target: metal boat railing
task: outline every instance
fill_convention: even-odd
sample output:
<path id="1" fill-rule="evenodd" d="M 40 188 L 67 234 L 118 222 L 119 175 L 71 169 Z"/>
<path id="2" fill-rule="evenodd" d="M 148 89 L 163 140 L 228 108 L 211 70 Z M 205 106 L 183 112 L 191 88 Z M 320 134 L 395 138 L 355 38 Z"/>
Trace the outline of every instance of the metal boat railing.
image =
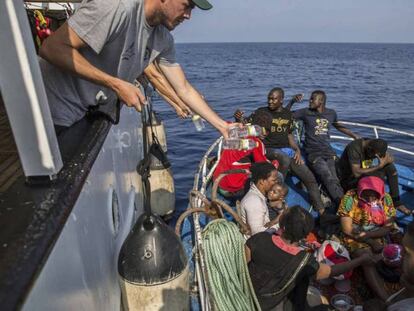
<path id="1" fill-rule="evenodd" d="M 194 249 L 195 267 L 196 281 L 198 285 L 201 310 L 206 311 L 211 310 L 210 298 L 208 295 L 208 288 L 205 262 L 202 249 L 202 229 L 200 225 L 199 213 L 195 213 L 193 217 L 194 223 L 194 238 L 195 242 Z M 197 190 L 205 195 L 209 182 L 211 181 L 212 175 L 220 159 L 222 137 L 220 137 L 212 144 L 203 157 L 200 162 L 197 172 L 194 177 L 194 181 L 193 190 Z M 217 160 L 208 172 L 208 161 L 212 153 L 217 148 Z M 201 198 L 195 198 L 195 207 L 201 207 L 202 203 Z M 202 185 L 199 187 L 200 180 Z"/>
<path id="2" fill-rule="evenodd" d="M 373 131 L 375 139 L 376 138 L 380 138 L 379 131 L 383 131 L 383 132 L 395 134 L 404 136 L 414 138 L 414 133 L 407 132 L 405 131 L 397 130 L 390 128 L 374 125 L 365 124 L 345 121 L 339 121 L 338 123 L 346 125 L 349 125 L 357 128 L 370 129 Z M 388 148 L 395 151 L 414 156 L 414 152 L 390 145 Z M 335 135 L 331 135 L 331 138 L 336 139 L 343 140 L 347 140 L 351 141 L 353 139 L 347 136 Z"/>
<path id="3" fill-rule="evenodd" d="M 199 213 L 195 213 L 193 218 L 194 224 L 194 243 L 195 275 L 198 285 L 201 310 L 206 311 L 212 310 L 211 301 L 211 296 L 209 298 L 207 276 L 205 265 L 205 260 L 202 249 L 202 241 L 201 237 L 202 229 L 199 220 Z M 205 195 L 212 178 L 213 173 L 220 159 L 222 138 L 221 136 L 209 148 L 201 160 L 194 178 L 193 190 L 197 190 Z M 398 135 L 414 138 L 414 133 L 407 132 L 385 127 L 359 123 L 344 121 L 339 121 L 339 123 L 353 127 L 373 130 L 373 137 L 380 138 L 379 132 L 382 131 Z M 408 155 L 414 156 L 414 152 L 393 146 L 389 146 L 388 148 Z M 349 141 L 353 138 L 338 135 L 331 135 L 332 139 L 344 140 Z M 208 166 L 209 158 L 211 158 L 213 154 L 217 157 L 215 163 L 209 170 Z M 198 197 L 195 207 L 201 207 L 202 202 Z"/>

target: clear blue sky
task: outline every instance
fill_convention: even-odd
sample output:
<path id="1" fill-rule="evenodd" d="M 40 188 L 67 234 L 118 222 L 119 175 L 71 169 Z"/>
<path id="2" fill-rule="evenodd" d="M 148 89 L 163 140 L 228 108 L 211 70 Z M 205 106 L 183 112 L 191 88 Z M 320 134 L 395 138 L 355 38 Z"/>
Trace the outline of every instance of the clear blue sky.
<path id="1" fill-rule="evenodd" d="M 179 26 L 174 32 L 176 42 L 399 42 L 414 43 L 414 0 L 210 0 L 215 7 L 209 11 L 193 10 L 192 18 Z"/>

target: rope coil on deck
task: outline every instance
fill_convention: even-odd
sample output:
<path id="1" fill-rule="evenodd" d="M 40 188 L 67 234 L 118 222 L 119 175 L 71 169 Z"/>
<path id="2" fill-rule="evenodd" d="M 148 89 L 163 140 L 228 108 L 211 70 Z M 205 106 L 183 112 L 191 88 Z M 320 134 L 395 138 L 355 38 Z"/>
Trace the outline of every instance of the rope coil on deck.
<path id="1" fill-rule="evenodd" d="M 214 303 L 218 310 L 234 310 L 241 311 L 260 310 L 260 306 L 254 292 L 247 266 L 244 248 L 245 240 L 241 234 L 237 225 L 224 219 L 218 219 L 210 222 L 202 232 L 203 246 L 211 291 L 214 299 Z"/>

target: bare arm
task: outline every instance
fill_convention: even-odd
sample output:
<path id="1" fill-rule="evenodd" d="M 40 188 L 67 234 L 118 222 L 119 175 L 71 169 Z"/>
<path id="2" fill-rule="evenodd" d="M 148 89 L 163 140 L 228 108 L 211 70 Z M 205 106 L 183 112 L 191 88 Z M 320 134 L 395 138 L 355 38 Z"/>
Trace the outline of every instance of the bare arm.
<path id="1" fill-rule="evenodd" d="M 383 167 L 377 166 L 369 168 L 363 168 L 359 165 L 361 164 L 352 164 L 351 167 L 352 173 L 355 178 L 358 178 L 365 174 L 369 174 L 374 172 L 382 168 Z"/>
<path id="2" fill-rule="evenodd" d="M 296 143 L 294 138 L 293 135 L 294 134 L 288 134 L 288 137 L 289 145 L 295 152 L 294 159 L 297 165 L 298 163 L 299 165 L 304 163 L 301 157 L 301 154 L 300 149 Z"/>
<path id="3" fill-rule="evenodd" d="M 391 225 L 387 225 L 377 230 L 368 232 L 357 232 L 353 230 L 352 222 L 352 218 L 342 216 L 340 220 L 341 224 L 342 232 L 347 236 L 348 236 L 356 241 L 366 243 L 371 246 L 372 250 L 377 251 L 381 250 L 382 246 L 374 239 L 383 237 L 391 231 L 392 227 Z"/>
<path id="4" fill-rule="evenodd" d="M 191 111 L 181 100 L 175 92 L 172 87 L 161 72 L 157 68 L 156 64 L 152 63 L 143 71 L 152 85 L 156 88 L 158 92 L 164 99 L 168 103 L 174 108 L 179 116 L 184 118 L 188 116 L 191 112 Z"/>
<path id="5" fill-rule="evenodd" d="M 127 106 L 134 107 L 139 111 L 141 110 L 141 105 L 145 103 L 145 98 L 137 87 L 130 83 L 108 74 L 100 70 L 87 61 L 79 52 L 80 49 L 88 45 L 70 28 L 66 22 L 54 33 L 45 40 L 42 45 L 39 52 L 40 56 L 49 62 L 62 69 L 89 81 L 106 87 L 112 89 L 117 95 Z"/>
<path id="6" fill-rule="evenodd" d="M 160 69 L 164 74 L 168 81 L 174 89 L 181 100 L 193 111 L 201 116 L 217 129 L 226 139 L 228 136 L 228 129 L 229 125 L 214 112 L 200 95 L 188 81 L 185 76 L 184 72 L 180 66 L 168 66 L 160 64 Z"/>
<path id="7" fill-rule="evenodd" d="M 332 124 L 337 130 L 354 139 L 356 139 L 360 138 L 360 137 L 352 132 L 352 131 L 347 128 L 342 124 L 338 122 L 334 122 L 336 123 L 332 123 Z"/>
<path id="8" fill-rule="evenodd" d="M 279 223 L 281 216 L 282 213 L 279 214 L 273 219 L 269 222 L 265 224 L 265 227 L 269 228 L 274 226 Z"/>
<path id="9" fill-rule="evenodd" d="M 363 168 L 358 164 L 351 164 L 351 167 L 352 173 L 355 178 L 359 178 L 360 176 L 365 174 L 369 174 L 383 168 L 385 166 L 391 163 L 393 163 L 393 158 L 389 153 L 385 153 L 387 154 L 382 158 L 378 156 L 377 157 L 379 161 L 379 163 L 377 166 L 369 168 Z"/>
<path id="10" fill-rule="evenodd" d="M 290 111 L 293 105 L 297 102 L 301 102 L 303 98 L 303 94 L 298 94 L 294 95 L 287 105 L 286 104 L 285 109 L 289 110 Z"/>
<path id="11" fill-rule="evenodd" d="M 343 233 L 347 236 L 357 241 L 361 241 L 363 239 L 360 239 L 359 234 L 358 232 L 354 232 L 353 227 L 353 222 L 351 217 L 342 216 L 340 219 L 341 228 Z"/>
<path id="12" fill-rule="evenodd" d="M 334 277 L 345 273 L 357 267 L 366 263 L 371 262 L 369 261 L 375 262 L 376 259 L 372 258 L 368 255 L 364 255 L 349 261 L 331 266 L 324 264 L 320 264 L 316 275 L 316 279 L 319 280 L 325 279 L 330 277 Z"/>

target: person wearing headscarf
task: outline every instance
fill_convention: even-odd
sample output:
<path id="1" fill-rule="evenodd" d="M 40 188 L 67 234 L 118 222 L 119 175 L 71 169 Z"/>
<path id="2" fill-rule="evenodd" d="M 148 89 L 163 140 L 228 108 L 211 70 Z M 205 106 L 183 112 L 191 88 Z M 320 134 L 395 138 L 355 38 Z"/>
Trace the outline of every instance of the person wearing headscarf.
<path id="1" fill-rule="evenodd" d="M 358 257 L 367 253 L 371 254 L 381 252 L 385 244 L 385 238 L 391 231 L 396 229 L 394 221 L 396 214 L 393 202 L 390 195 L 385 192 L 384 183 L 381 178 L 373 176 L 368 176 L 360 179 L 358 183 L 357 189 L 350 190 L 346 193 L 341 201 L 338 211 L 340 218 L 343 236 L 343 242 L 350 252 L 352 257 Z M 368 284 L 376 295 L 384 301 L 389 297 L 385 290 L 383 281 L 373 265 L 363 265 L 364 274 Z"/>

